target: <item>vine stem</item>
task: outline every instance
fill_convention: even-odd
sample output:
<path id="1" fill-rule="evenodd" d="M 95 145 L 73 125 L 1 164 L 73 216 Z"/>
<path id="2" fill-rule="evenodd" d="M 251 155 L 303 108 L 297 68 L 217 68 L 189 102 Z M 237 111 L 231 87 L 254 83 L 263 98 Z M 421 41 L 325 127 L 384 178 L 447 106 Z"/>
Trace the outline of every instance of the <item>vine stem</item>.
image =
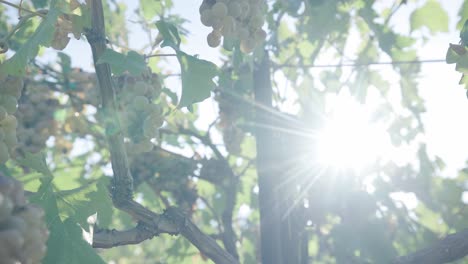
<path id="1" fill-rule="evenodd" d="M 361 63 L 357 62 L 349 63 L 327 64 L 302 64 L 304 65 L 296 64 L 277 64 L 276 63 L 275 68 L 295 68 L 299 67 L 312 68 L 329 68 L 352 67 L 358 67 L 376 65 L 389 65 L 408 64 L 412 64 L 435 63 L 439 63 L 446 62 L 446 60 L 444 59 L 429 59 L 427 60 L 421 60 L 401 61 L 375 62 L 367 62 Z"/>
<path id="2" fill-rule="evenodd" d="M 145 58 L 160 57 L 175 57 L 178 55 L 176 54 L 153 54 L 151 55 L 145 55 Z"/>
<path id="3" fill-rule="evenodd" d="M 0 0 L 0 3 L 2 3 L 6 5 L 8 5 L 12 7 L 16 8 L 21 11 L 25 11 L 27 12 L 43 18 L 45 18 L 46 15 L 42 13 L 30 10 L 25 8 L 21 6 L 4 0 Z"/>
<path id="4" fill-rule="evenodd" d="M 21 18 L 20 20 L 11 31 L 0 40 L 0 42 L 7 42 L 14 34 L 19 28 L 21 28 L 26 21 L 35 16 L 34 14 L 30 14 Z M 3 0 L 0 0 L 1 1 Z"/>

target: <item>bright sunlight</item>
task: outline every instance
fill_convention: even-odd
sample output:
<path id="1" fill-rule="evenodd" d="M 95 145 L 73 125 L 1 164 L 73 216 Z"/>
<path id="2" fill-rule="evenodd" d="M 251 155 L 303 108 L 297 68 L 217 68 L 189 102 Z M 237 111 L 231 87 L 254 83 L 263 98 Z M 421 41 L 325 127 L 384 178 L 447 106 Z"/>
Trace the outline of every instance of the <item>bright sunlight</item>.
<path id="1" fill-rule="evenodd" d="M 379 158 L 385 155 L 390 146 L 389 138 L 382 124 L 372 123 L 371 116 L 374 111 L 371 107 L 358 103 L 347 93 L 340 93 L 340 95 L 330 98 L 333 102 L 333 106 L 330 110 L 322 130 L 318 132 L 317 139 L 318 143 L 319 163 L 330 168 L 343 169 L 352 169 L 358 172 L 366 167 L 371 165 Z"/>

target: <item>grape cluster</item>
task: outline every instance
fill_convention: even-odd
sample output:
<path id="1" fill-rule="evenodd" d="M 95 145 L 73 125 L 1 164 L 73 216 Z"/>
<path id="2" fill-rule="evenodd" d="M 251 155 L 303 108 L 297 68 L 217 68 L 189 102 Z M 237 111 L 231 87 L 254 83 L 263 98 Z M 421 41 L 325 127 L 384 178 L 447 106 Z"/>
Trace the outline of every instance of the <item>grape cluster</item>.
<path id="1" fill-rule="evenodd" d="M 26 201 L 21 183 L 5 176 L 0 173 L 0 263 L 13 264 L 19 263 L 24 264 L 38 264 L 45 255 L 46 251 L 46 242 L 48 238 L 48 231 L 43 220 L 44 212 L 39 208 L 26 203 Z"/>
<path id="2" fill-rule="evenodd" d="M 187 158 L 182 158 L 176 154 L 167 151 L 156 146 L 150 153 L 141 153 L 130 157 L 130 169 L 135 181 L 135 186 L 146 181 L 150 186 L 154 186 L 155 193 L 162 192 L 169 195 L 168 198 L 176 203 L 177 206 L 190 213 L 195 204 L 198 197 L 194 182 L 190 177 L 197 168 L 197 164 L 194 160 Z"/>
<path id="3" fill-rule="evenodd" d="M 217 127 L 222 131 L 223 137 L 223 141 L 225 145 L 227 151 L 232 154 L 240 154 L 241 150 L 241 144 L 245 137 L 245 132 L 239 127 L 237 123 L 241 119 L 242 115 L 245 115 L 245 111 L 249 107 L 239 107 L 243 103 L 235 100 L 239 100 L 232 95 L 225 93 L 220 92 L 215 97 L 215 99 L 218 103 L 219 111 L 219 121 Z"/>
<path id="4" fill-rule="evenodd" d="M 266 38 L 266 33 L 262 28 L 265 20 L 264 13 L 266 9 L 266 4 L 264 0 L 203 0 L 199 9 L 200 13 L 200 17 L 202 24 L 213 29 L 207 36 L 207 42 L 210 47 L 218 47 L 221 43 L 221 38 L 224 37 L 224 41 L 240 41 L 240 50 L 244 53 L 249 53 L 253 51 L 256 46 L 261 44 Z"/>
<path id="5" fill-rule="evenodd" d="M 25 151 L 34 153 L 40 151 L 45 148 L 47 139 L 51 136 L 56 136 L 58 129 L 58 124 L 54 117 L 55 112 L 59 106 L 58 100 L 53 97 L 52 93 L 48 87 L 43 85 L 38 85 L 31 82 L 27 82 L 25 91 L 19 102 L 18 109 L 16 116 L 18 120 L 18 129 L 17 127 L 18 141 L 17 149 L 20 153 L 24 153 Z"/>
<path id="6" fill-rule="evenodd" d="M 21 95 L 23 87 L 23 82 L 22 78 L 11 76 L 7 76 L 6 78 L 0 81 L 0 164 L 4 164 L 10 157 L 17 144 L 17 136 L 16 131 L 18 123 L 16 117 L 13 115 L 17 109 L 18 100 Z"/>
<path id="7" fill-rule="evenodd" d="M 117 87 L 116 91 L 119 110 L 118 112 L 126 141 L 127 149 L 130 154 L 134 154 L 148 152 L 152 150 L 153 146 L 151 139 L 158 137 L 158 129 L 162 126 L 164 121 L 163 110 L 160 104 L 154 102 L 159 96 L 162 89 L 160 80 L 157 74 L 148 71 L 141 76 L 137 77 L 126 75 L 119 76 L 117 79 Z"/>

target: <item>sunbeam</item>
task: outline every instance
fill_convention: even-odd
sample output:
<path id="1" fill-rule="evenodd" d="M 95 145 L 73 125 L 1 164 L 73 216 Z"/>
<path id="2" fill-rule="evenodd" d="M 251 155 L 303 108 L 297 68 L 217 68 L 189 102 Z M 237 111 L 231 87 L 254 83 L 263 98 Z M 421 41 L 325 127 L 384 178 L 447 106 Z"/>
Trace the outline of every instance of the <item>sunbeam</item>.
<path id="1" fill-rule="evenodd" d="M 316 138 L 317 144 L 317 152 L 318 156 L 317 161 L 324 166 L 339 169 L 351 169 L 358 173 L 367 166 L 372 165 L 377 159 L 382 157 L 386 154 L 390 145 L 388 134 L 382 124 L 372 123 L 371 121 L 372 109 L 365 105 L 357 103 L 351 96 L 344 94 L 340 94 L 336 99 L 323 127 L 318 133 Z"/>

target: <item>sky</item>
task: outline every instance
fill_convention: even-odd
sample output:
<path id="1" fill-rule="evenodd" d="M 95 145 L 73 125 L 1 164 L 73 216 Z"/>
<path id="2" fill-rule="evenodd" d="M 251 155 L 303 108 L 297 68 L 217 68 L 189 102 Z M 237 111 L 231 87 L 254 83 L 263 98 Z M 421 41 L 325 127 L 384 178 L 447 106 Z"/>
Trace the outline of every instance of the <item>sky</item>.
<path id="1" fill-rule="evenodd" d="M 422 65 L 422 70 L 419 79 L 419 91 L 426 103 L 427 112 L 423 114 L 423 118 L 426 130 L 424 138 L 427 143 L 429 153 L 441 157 L 448 166 L 442 175 L 449 176 L 455 176 L 457 171 L 465 165 L 468 155 L 468 122 L 466 122 L 468 115 L 468 100 L 462 86 L 458 85 L 460 74 L 454 70 L 455 66 L 442 63 L 428 63 Z M 206 43 L 206 36 L 210 31 L 207 27 L 203 26 L 199 20 L 198 7 L 203 0 L 190 1 L 190 5 L 187 4 L 187 0 L 173 0 L 175 6 L 171 13 L 180 15 L 189 21 L 185 26 L 190 33 L 182 49 L 189 54 L 199 54 L 200 58 L 220 64 L 219 51 L 208 47 Z M 459 43 L 459 32 L 456 28 L 458 17 L 457 13 L 463 0 L 451 0 L 449 1 L 440 1 L 449 15 L 450 25 L 448 33 L 441 33 L 429 39 L 418 48 L 420 60 L 432 59 L 444 59 L 448 43 Z M 64 51 L 72 56 L 73 66 L 82 68 L 86 70 L 92 70 L 91 54 L 88 45 L 83 41 L 72 40 L 69 45 Z M 422 4 L 409 1 L 409 9 L 402 9 L 399 13 L 400 19 L 395 19 L 394 27 L 403 32 L 409 32 L 408 17 L 411 9 Z M 209 100 L 200 104 L 200 110 L 206 118 L 205 126 L 216 116 L 216 106 Z M 142 38 L 146 39 L 141 31 L 130 23 L 129 31 L 133 32 L 130 41 L 130 47 L 139 47 L 142 42 Z M 128 10 L 129 19 L 135 18 L 131 11 L 137 6 L 137 1 L 125 0 Z M 179 67 L 174 63 L 174 67 Z"/>

